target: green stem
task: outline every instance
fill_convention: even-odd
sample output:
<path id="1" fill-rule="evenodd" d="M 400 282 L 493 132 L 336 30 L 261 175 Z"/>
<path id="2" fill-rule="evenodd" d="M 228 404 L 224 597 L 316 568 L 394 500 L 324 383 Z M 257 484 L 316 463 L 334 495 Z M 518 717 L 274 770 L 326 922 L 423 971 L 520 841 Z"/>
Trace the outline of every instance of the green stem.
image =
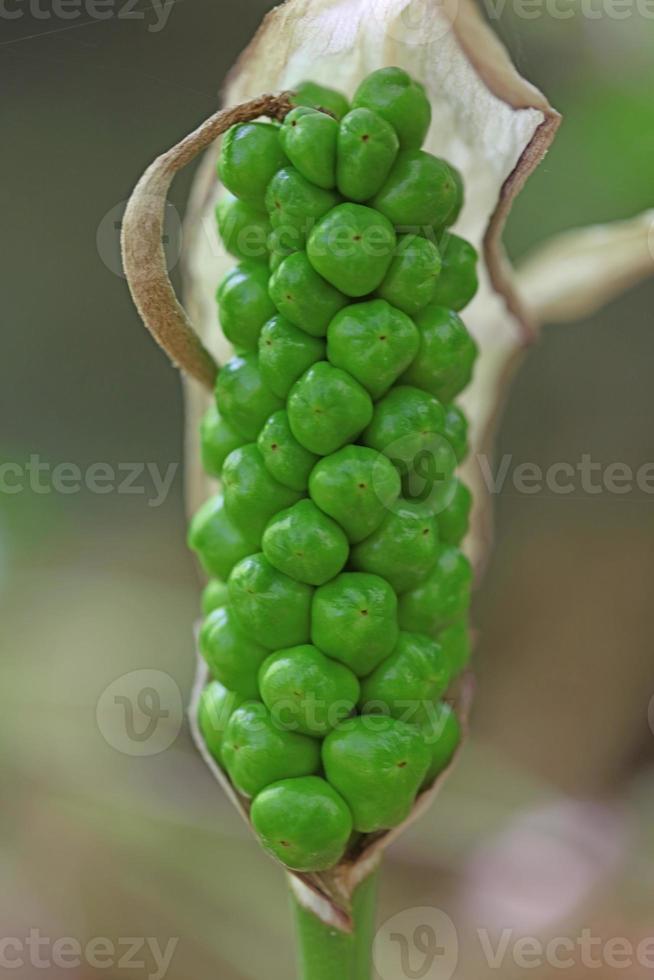
<path id="1" fill-rule="evenodd" d="M 372 969 L 372 944 L 374 936 L 378 870 L 362 881 L 356 889 L 352 900 L 354 929 L 351 933 L 346 933 L 326 924 L 313 913 L 298 902 L 297 898 L 293 895 L 293 903 L 298 949 L 298 980 L 370 980 Z"/>

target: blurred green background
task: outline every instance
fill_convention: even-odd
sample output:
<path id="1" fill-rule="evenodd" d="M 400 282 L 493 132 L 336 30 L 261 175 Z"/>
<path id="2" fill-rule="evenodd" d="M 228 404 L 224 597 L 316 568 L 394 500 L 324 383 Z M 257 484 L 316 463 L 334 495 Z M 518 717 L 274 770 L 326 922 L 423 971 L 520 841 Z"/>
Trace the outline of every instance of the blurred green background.
<path id="1" fill-rule="evenodd" d="M 270 4 L 257 0 L 177 0 L 159 32 L 153 8 L 137 7 L 143 18 L 64 21 L 25 4 L 21 18 L 1 20 L 0 62 L 4 126 L 4 356 L 0 361 L 2 460 L 88 467 L 102 462 L 125 479 L 127 463 L 148 464 L 175 477 L 161 506 L 148 470 L 121 492 L 54 492 L 45 477 L 35 488 L 0 493 L 2 810 L 0 937 L 26 937 L 31 928 L 55 937 L 178 940 L 167 975 L 172 980 L 198 978 L 290 980 L 293 958 L 283 876 L 259 851 L 193 751 L 173 697 L 163 729 L 172 744 L 154 756 L 130 754 L 96 706 L 110 683 L 133 670 L 164 671 L 186 702 L 195 666 L 191 625 L 198 614 L 199 581 L 186 547 L 181 468 L 183 409 L 178 376 L 141 328 L 116 262 L 120 204 L 148 162 L 215 109 L 219 85 Z M 535 936 L 593 928 L 597 936 L 638 939 L 651 933 L 654 892 L 654 735 L 647 718 L 654 687 L 653 643 L 654 502 L 645 494 L 518 495 L 508 484 L 496 500 L 497 545 L 477 602 L 479 692 L 471 745 L 438 804 L 389 854 L 382 890 L 382 916 L 428 904 L 447 910 L 461 931 L 509 926 Z M 566 118 L 556 144 L 514 207 L 506 240 L 517 258 L 558 230 L 631 215 L 652 206 L 654 141 L 654 19 L 583 17 L 522 19 L 506 5 L 496 27 L 524 75 L 541 87 Z M 588 454 L 599 463 L 624 462 L 635 468 L 652 459 L 653 280 L 582 323 L 547 329 L 513 386 L 500 433 L 498 452 L 543 466 Z M 145 977 L 156 972 L 147 950 L 141 966 L 48 966 L 48 975 Z M 456 976 L 477 980 L 489 969 L 475 960 L 474 941 L 466 946 Z M 174 184 L 170 200 L 182 214 L 193 175 L 189 169 Z M 44 969 L 26 961 L 13 977 L 41 976 Z M 144 701 L 141 728 L 158 704 Z"/>

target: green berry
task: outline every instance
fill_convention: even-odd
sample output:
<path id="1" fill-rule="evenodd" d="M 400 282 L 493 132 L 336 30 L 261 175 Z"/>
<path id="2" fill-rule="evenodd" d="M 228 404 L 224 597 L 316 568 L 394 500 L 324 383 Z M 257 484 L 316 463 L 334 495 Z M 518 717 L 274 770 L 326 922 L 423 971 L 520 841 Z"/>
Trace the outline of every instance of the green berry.
<path id="1" fill-rule="evenodd" d="M 280 483 L 272 477 L 256 444 L 248 444 L 232 452 L 225 462 L 223 469 L 223 486 L 226 511 L 235 525 L 247 532 L 250 538 L 260 541 L 268 521 L 281 509 L 289 507 L 299 499 L 299 493 Z"/>
<path id="2" fill-rule="evenodd" d="M 437 247 L 425 238 L 409 234 L 398 239 L 397 253 L 378 292 L 381 297 L 408 315 L 414 315 L 433 299 L 441 269 L 441 258 Z"/>
<path id="3" fill-rule="evenodd" d="M 472 494 L 465 484 L 457 479 L 453 483 L 453 491 L 450 499 L 445 507 L 438 513 L 438 528 L 440 539 L 445 545 L 458 545 L 468 532 L 470 514 L 472 503 Z"/>
<path id="4" fill-rule="evenodd" d="M 393 224 L 406 230 L 416 232 L 427 226 L 440 226 L 444 224 L 456 201 L 457 187 L 449 166 L 442 160 L 422 150 L 403 150 L 399 155 L 386 181 L 371 203 L 373 207 L 386 216 Z"/>
<path id="5" fill-rule="evenodd" d="M 318 274 L 310 263 L 306 252 L 298 251 L 283 260 L 271 277 L 269 288 L 271 297 L 280 313 L 293 324 L 314 337 L 325 337 L 330 322 L 337 312 L 348 303 L 348 299 Z"/>
<path id="6" fill-rule="evenodd" d="M 428 393 L 414 387 L 400 385 L 393 388 L 375 407 L 372 422 L 363 434 L 362 441 L 368 446 L 392 457 L 403 449 L 405 440 L 412 453 L 432 447 L 434 434 L 442 433 L 444 422 L 444 411 L 439 401 Z"/>
<path id="7" fill-rule="evenodd" d="M 268 260 L 268 240 L 271 230 L 269 216 L 265 210 L 260 210 L 228 193 L 216 205 L 216 217 L 220 236 L 228 252 L 240 259 L 255 259 Z"/>
<path id="8" fill-rule="evenodd" d="M 257 441 L 257 445 L 262 456 L 266 467 L 273 478 L 286 487 L 299 492 L 306 491 L 310 474 L 319 457 L 305 449 L 294 437 L 291 431 L 286 411 L 281 410 L 271 415 L 262 429 Z"/>
<path id="9" fill-rule="evenodd" d="M 399 621 L 401 629 L 433 636 L 457 619 L 469 607 L 472 576 L 470 563 L 463 553 L 454 547 L 444 547 L 440 552 L 436 565 L 428 577 L 420 586 L 402 595 L 399 604 Z"/>
<path id="10" fill-rule="evenodd" d="M 308 238 L 307 253 L 311 264 L 325 279 L 347 296 L 358 298 L 372 292 L 380 285 L 388 270 L 396 247 L 396 235 L 391 222 L 378 211 L 358 204 L 341 204 L 329 211 L 316 225 Z"/>
<path id="11" fill-rule="evenodd" d="M 225 766 L 235 787 L 246 796 L 254 797 L 272 783 L 289 778 L 312 775 L 318 770 L 320 763 L 320 745 L 316 740 L 297 733 L 285 731 L 277 725 L 264 705 L 256 701 L 245 704 L 235 710 L 230 719 L 224 737 L 222 751 Z"/>
<path id="12" fill-rule="evenodd" d="M 324 456 L 334 452 L 347 443 L 353 441 L 370 422 L 373 412 L 372 402 L 366 390 L 350 375 L 326 362 L 319 362 L 310 368 L 293 386 L 288 397 L 287 408 L 290 428 L 297 441 L 311 452 Z"/>
<path id="13" fill-rule="evenodd" d="M 304 106 L 327 111 L 337 119 L 341 118 L 348 112 L 349 104 L 344 95 L 337 91 L 320 85 L 312 81 L 304 81 L 295 86 L 292 98 L 293 105 Z"/>
<path id="14" fill-rule="evenodd" d="M 266 649 L 245 635 L 236 622 L 229 608 L 219 608 L 210 614 L 204 622 L 199 637 L 199 646 L 213 676 L 228 688 L 248 698 L 258 698 L 258 676 L 259 670 L 268 653 Z"/>
<path id="15" fill-rule="evenodd" d="M 419 505 L 407 502 L 399 502 L 392 512 L 388 513 L 381 525 L 373 534 L 357 545 L 352 553 L 351 562 L 353 568 L 378 575 L 386 579 L 397 594 L 416 588 L 436 563 L 439 549 L 439 538 L 437 521 L 434 517 L 426 516 Z"/>
<path id="16" fill-rule="evenodd" d="M 310 638 L 310 614 L 313 589 L 292 579 L 274 568 L 261 553 L 246 558 L 233 569 L 228 583 L 231 608 L 243 631 L 271 651 L 299 645 L 308 642 Z"/>
<path id="17" fill-rule="evenodd" d="M 324 513 L 309 499 L 303 499 L 290 508 L 279 512 L 270 520 L 263 536 L 262 548 L 267 560 L 278 569 L 298 581 L 317 586 L 325 583 L 341 571 L 347 560 L 349 553 L 348 540 L 339 525 Z"/>
<path id="18" fill-rule="evenodd" d="M 203 468 L 208 475 L 216 477 L 220 476 L 225 459 L 235 449 L 243 444 L 243 437 L 234 430 L 221 416 L 213 402 L 201 420 L 200 431 L 201 459 Z"/>
<path id="19" fill-rule="evenodd" d="M 226 579 L 234 565 L 254 550 L 257 544 L 256 538 L 247 527 L 244 531 L 237 527 L 227 514 L 222 495 L 218 494 L 206 501 L 195 514 L 189 527 L 188 544 L 191 549 L 196 552 L 203 567 L 208 574 L 219 578 Z"/>
<path id="20" fill-rule="evenodd" d="M 203 615 L 207 616 L 216 609 L 224 607 L 228 601 L 228 589 L 226 583 L 216 578 L 212 578 L 205 587 L 202 593 L 201 606 Z"/>
<path id="21" fill-rule="evenodd" d="M 253 826 L 264 847 L 288 868 L 302 872 L 326 871 L 338 863 L 343 854 L 352 831 L 352 817 L 346 802 L 325 780 L 315 776 L 281 780 L 265 788 L 253 802 L 250 815 Z"/>
<path id="22" fill-rule="evenodd" d="M 275 271 L 284 259 L 298 251 L 300 244 L 298 235 L 291 229 L 281 227 L 273 230 L 268 237 L 268 246 L 270 253 L 269 267 L 271 272 Z"/>
<path id="23" fill-rule="evenodd" d="M 310 335 L 293 324 L 283 316 L 277 315 L 268 321 L 261 332 L 259 340 L 259 366 L 263 380 L 274 394 L 281 398 L 286 398 L 292 386 L 307 369 L 318 361 L 324 360 L 326 349 L 324 341 Z"/>
<path id="24" fill-rule="evenodd" d="M 430 764 L 422 786 L 429 786 L 436 778 L 449 764 L 461 740 L 461 728 L 454 709 L 447 702 L 441 702 L 432 709 L 430 720 L 421 727 L 426 746 L 431 756 Z"/>
<path id="25" fill-rule="evenodd" d="M 219 681 L 214 680 L 205 687 L 200 697 L 198 712 L 198 724 L 208 750 L 215 760 L 222 766 L 222 745 L 226 728 L 232 714 L 244 701 L 243 696 L 227 689 Z"/>
<path id="26" fill-rule="evenodd" d="M 431 106 L 423 85 L 413 80 L 403 69 L 396 67 L 386 67 L 378 70 L 367 76 L 360 84 L 352 101 L 353 108 L 365 107 L 376 111 L 395 128 L 402 148 L 419 148 L 425 139 L 431 120 Z"/>
<path id="27" fill-rule="evenodd" d="M 255 440 L 266 419 L 274 412 L 283 407 L 283 403 L 268 387 L 264 381 L 260 371 L 257 354 L 247 353 L 242 356 L 233 357 L 219 372 L 216 384 L 216 400 L 219 412 L 231 427 L 248 440 Z"/>
<path id="28" fill-rule="evenodd" d="M 446 689 L 450 678 L 449 667 L 439 643 L 423 634 L 400 632 L 395 650 L 362 682 L 360 703 L 363 713 L 382 713 L 412 723 L 429 717 L 429 710 Z"/>
<path id="29" fill-rule="evenodd" d="M 361 107 L 351 111 L 342 120 L 338 134 L 337 155 L 337 186 L 343 196 L 354 202 L 365 202 L 374 196 L 386 180 L 399 150 L 399 140 L 393 127 L 380 115 L 370 109 Z"/>
<path id="30" fill-rule="evenodd" d="M 226 338 L 239 350 L 257 351 L 259 335 L 263 325 L 277 312 L 268 292 L 268 281 L 269 271 L 267 263 L 257 260 L 248 260 L 240 263 L 226 275 L 218 289 L 217 296 L 221 327 Z"/>
<path id="31" fill-rule="evenodd" d="M 259 682 L 262 699 L 271 712 L 284 726 L 307 735 L 322 737 L 352 713 L 359 698 L 359 683 L 355 675 L 345 666 L 326 656 L 313 645 L 303 645 L 289 649 L 277 651 L 266 659 L 260 669 Z"/>
<path id="32" fill-rule="evenodd" d="M 349 720 L 328 735 L 323 744 L 322 757 L 327 778 L 333 787 L 342 795 L 352 812 L 354 830 L 369 834 L 394 827 L 407 819 L 429 766 L 430 756 L 422 735 L 417 728 L 390 717 L 359 716 Z"/>
<path id="33" fill-rule="evenodd" d="M 477 265 L 478 257 L 476 250 L 469 242 L 451 233 L 446 233 L 441 240 L 442 269 L 431 302 L 449 309 L 458 311 L 462 309 L 472 300 L 478 289 Z"/>
<path id="34" fill-rule="evenodd" d="M 345 664 L 359 677 L 367 675 L 393 650 L 398 636 L 397 615 L 397 598 L 389 584 L 379 576 L 356 572 L 341 574 L 315 591 L 311 616 L 311 641 L 327 655 Z"/>
<path id="35" fill-rule="evenodd" d="M 412 320 L 403 312 L 381 298 L 347 306 L 334 317 L 328 329 L 327 357 L 334 366 L 346 370 L 367 389 L 373 399 L 378 399 L 393 383 L 411 363 L 417 352 L 419 344 L 418 330 Z"/>
<path id="36" fill-rule="evenodd" d="M 437 638 L 443 650 L 448 666 L 450 677 L 454 678 L 467 666 L 470 659 L 471 651 L 470 633 L 467 621 L 464 618 L 453 623 L 438 633 Z"/>
<path id="37" fill-rule="evenodd" d="M 269 123 L 259 122 L 248 122 L 235 125 L 224 135 L 218 166 L 218 174 L 221 181 L 231 193 L 258 209 L 264 209 L 266 190 L 271 180 L 278 170 L 284 166 L 287 161 L 280 143 L 278 127 Z"/>
<path id="38" fill-rule="evenodd" d="M 352 543 L 359 542 L 376 530 L 400 494 L 400 478 L 394 466 L 385 457 L 366 447 L 351 445 L 319 461 L 312 473 L 309 482 L 309 491 L 312 498 L 319 507 L 339 523 Z"/>
<path id="39" fill-rule="evenodd" d="M 446 226 L 449 227 L 455 224 L 459 217 L 464 204 L 465 192 L 464 184 L 462 176 L 459 170 L 450 163 L 447 163 L 453 177 L 456 189 L 456 194 L 454 203 L 446 222 Z"/>
<path id="40" fill-rule="evenodd" d="M 445 422 L 443 430 L 443 434 L 452 448 L 458 462 L 462 462 L 465 458 L 469 450 L 468 441 L 468 422 L 466 417 L 462 410 L 455 404 L 450 404 L 445 407 Z"/>
<path id="41" fill-rule="evenodd" d="M 421 338 L 419 352 L 401 380 L 405 383 L 423 389 L 444 402 L 449 402 L 469 383 L 477 353 L 477 345 L 456 312 L 430 303 L 416 316 L 416 323 L 420 331 Z"/>
<path id="42" fill-rule="evenodd" d="M 332 116 L 308 107 L 298 107 L 287 114 L 280 132 L 280 140 L 287 157 L 304 178 L 323 189 L 333 189 L 336 185 L 336 149 L 339 132 L 339 124 Z"/>
<path id="43" fill-rule="evenodd" d="M 287 247 L 295 246 L 302 249 L 317 220 L 337 205 L 341 197 L 335 192 L 318 187 L 310 182 L 295 167 L 287 166 L 277 172 L 270 182 L 266 196 L 266 205 L 273 228 L 284 229 L 285 238 Z"/>

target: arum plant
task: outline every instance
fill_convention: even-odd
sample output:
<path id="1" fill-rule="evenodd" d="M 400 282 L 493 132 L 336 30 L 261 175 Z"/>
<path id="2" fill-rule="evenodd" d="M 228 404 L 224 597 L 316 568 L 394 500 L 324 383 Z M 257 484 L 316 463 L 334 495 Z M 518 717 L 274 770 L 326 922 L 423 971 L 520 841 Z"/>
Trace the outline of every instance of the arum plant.
<path id="1" fill-rule="evenodd" d="M 460 669 L 466 657 L 467 560 L 457 548 L 467 524 L 468 493 L 457 479 L 455 497 L 438 516 L 398 500 L 401 483 L 387 456 L 407 418 L 429 419 L 428 429 L 446 433 L 461 463 L 467 436 L 471 451 L 461 469 L 474 503 L 464 550 L 479 575 L 490 543 L 489 503 L 475 458 L 487 451 L 512 372 L 543 321 L 573 319 L 650 271 L 649 216 L 622 225 L 565 235 L 513 271 L 502 250 L 501 233 L 514 198 L 548 149 L 560 120 L 543 95 L 521 78 L 470 0 L 434 8 L 408 0 L 289 0 L 269 15 L 229 78 L 223 109 L 153 163 L 134 190 L 123 223 L 123 259 L 132 294 L 146 326 L 185 375 L 189 426 L 187 492 L 194 519 L 191 538 L 211 574 L 229 578 L 229 588 L 214 580 L 206 591 L 199 666 L 190 716 L 194 738 L 211 772 L 268 848 L 288 870 L 298 928 L 301 977 L 361 980 L 369 976 L 376 873 L 384 851 L 434 800 L 458 755 L 459 732 L 466 732 L 472 677 L 440 662 L 450 656 Z M 392 687 L 411 672 L 436 701 L 450 680 L 436 755 L 428 758 L 418 730 L 389 714 L 374 737 L 367 728 L 364 699 L 387 701 Z M 168 277 L 161 239 L 167 191 L 175 174 L 204 150 L 185 223 L 185 305 L 178 302 Z M 308 677 L 358 714 L 344 725 L 313 724 L 298 710 L 299 735 L 271 731 L 269 708 Z M 271 266 L 245 263 L 224 278 L 233 260 L 220 248 L 213 229 L 216 208 L 264 235 Z M 371 229 L 389 247 L 388 258 L 355 252 L 347 263 L 323 248 L 328 236 L 345 231 L 358 244 Z M 391 494 L 386 509 L 350 500 L 346 477 L 370 467 Z M 316 223 L 300 244 L 284 252 L 280 234 L 284 222 L 297 230 L 298 215 Z M 232 690 L 230 713 L 218 734 L 206 726 L 207 709 L 223 703 Z M 480 254 L 478 291 L 462 322 L 457 313 L 472 296 L 475 249 Z M 441 237 L 397 234 L 403 226 L 424 224 Z M 221 337 L 216 321 L 215 290 L 220 280 Z M 439 615 L 446 580 L 450 619 Z M 472 381 L 456 407 L 451 402 L 467 384 L 477 355 Z M 215 497 L 217 475 L 222 476 L 225 494 Z M 202 419 L 203 468 L 197 441 Z M 264 740 L 264 756 L 249 751 Z M 287 464 L 274 456 L 281 445 Z"/>

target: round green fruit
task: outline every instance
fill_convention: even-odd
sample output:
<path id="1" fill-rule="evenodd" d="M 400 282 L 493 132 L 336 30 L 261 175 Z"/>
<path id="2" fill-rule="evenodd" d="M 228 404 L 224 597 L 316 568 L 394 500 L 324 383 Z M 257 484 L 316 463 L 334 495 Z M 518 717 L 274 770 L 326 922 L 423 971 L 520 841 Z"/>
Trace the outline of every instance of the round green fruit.
<path id="1" fill-rule="evenodd" d="M 362 682 L 360 703 L 362 712 L 388 714 L 393 717 L 414 724 L 429 717 L 433 704 L 446 690 L 450 676 L 447 662 L 441 647 L 436 641 L 422 634 L 400 632 L 395 650 Z"/>
<path id="2" fill-rule="evenodd" d="M 269 650 L 276 650 L 300 645 L 310 640 L 310 617 L 313 588 L 298 582 L 274 568 L 261 553 L 246 558 L 233 569 L 229 579 L 229 596 L 232 610 L 241 628 L 246 634 Z"/>
<path id="3" fill-rule="evenodd" d="M 216 383 L 216 404 L 221 415 L 233 429 L 242 435 L 245 440 L 255 440 L 266 419 L 274 412 L 283 407 L 283 403 L 265 384 L 259 367 L 257 354 L 248 353 L 241 356 L 233 357 L 219 371 Z"/>
<path id="4" fill-rule="evenodd" d="M 354 830 L 369 834 L 394 827 L 407 819 L 429 766 L 430 756 L 422 735 L 417 728 L 387 716 L 359 716 L 345 722 L 327 736 L 323 744 L 322 757 L 326 775 L 331 785 L 342 795 L 352 812 Z"/>
<path id="5" fill-rule="evenodd" d="M 352 831 L 352 817 L 345 800 L 324 780 L 314 775 L 279 781 L 267 787 L 254 799 L 250 815 L 253 826 L 264 847 L 288 868 L 301 872 L 318 872 L 328 870 L 338 863 L 343 855 Z"/>
<path id="6" fill-rule="evenodd" d="M 229 720 L 223 741 L 222 753 L 225 766 L 235 787 L 246 796 L 254 797 L 271 784 L 283 779 L 313 775 L 320 767 L 320 747 L 316 740 L 297 733 L 285 731 L 276 724 L 265 706 L 253 700 L 236 709 Z"/>
<path id="7" fill-rule="evenodd" d="M 213 680 L 205 687 L 200 697 L 198 712 L 198 725 L 208 750 L 214 759 L 222 766 L 222 745 L 226 728 L 233 712 L 243 703 L 244 699 L 241 695 L 227 689 L 219 681 Z"/>
<path id="8" fill-rule="evenodd" d="M 338 120 L 348 112 L 349 104 L 344 95 L 333 89 L 318 84 L 312 81 L 304 81 L 295 86 L 291 100 L 294 105 L 301 106 L 306 106 L 328 112 Z"/>
<path id="9" fill-rule="evenodd" d="M 221 416 L 213 402 L 203 417 L 200 427 L 200 437 L 201 459 L 203 468 L 208 475 L 216 477 L 220 476 L 226 458 L 232 451 L 243 444 L 243 437 L 232 428 Z"/>
<path id="10" fill-rule="evenodd" d="M 347 371 L 368 390 L 373 399 L 378 399 L 386 391 L 411 363 L 417 352 L 420 341 L 418 330 L 412 320 L 403 312 L 381 298 L 347 306 L 336 315 L 329 326 L 327 337 L 327 357 L 334 366 Z"/>
<path id="11" fill-rule="evenodd" d="M 388 583 L 378 576 L 364 573 L 346 572 L 316 590 L 313 600 L 311 616 L 311 637 L 314 644 L 327 655 L 345 664 L 359 677 L 367 676 L 393 649 L 398 636 L 397 615 L 397 597 Z"/>
<path id="12" fill-rule="evenodd" d="M 200 631 L 199 642 L 200 650 L 210 669 L 212 675 L 226 687 L 246 698 L 258 698 L 258 675 L 260 667 L 268 654 L 268 650 L 245 635 L 236 622 L 228 607 L 214 610 L 205 620 Z"/>
<path id="13" fill-rule="evenodd" d="M 358 570 L 382 576 L 398 594 L 417 587 L 436 563 L 439 550 L 438 524 L 435 518 L 424 514 L 420 506 L 409 502 L 400 501 L 385 518 L 379 528 L 352 550 L 351 565 Z"/>
<path id="14" fill-rule="evenodd" d="M 286 398 L 292 386 L 307 369 L 317 362 L 325 359 L 326 347 L 325 342 L 309 334 L 278 314 L 268 321 L 263 328 L 259 340 L 259 368 L 264 381 L 275 395 L 281 398 Z"/>
<path id="15" fill-rule="evenodd" d="M 228 252 L 241 260 L 258 259 L 268 261 L 268 240 L 271 230 L 269 216 L 265 210 L 260 210 L 228 193 L 216 205 L 216 217 L 220 236 Z"/>
<path id="16" fill-rule="evenodd" d="M 394 127 L 403 148 L 419 148 L 425 139 L 431 120 L 431 106 L 423 86 L 411 78 L 407 72 L 398 67 L 386 67 L 373 72 L 363 80 L 356 91 L 352 103 L 354 108 L 364 107 L 376 111 Z"/>
<path id="17" fill-rule="evenodd" d="M 439 401 L 428 393 L 417 388 L 406 385 L 400 385 L 393 388 L 376 404 L 372 421 L 362 436 L 362 441 L 368 446 L 391 457 L 399 452 L 404 456 L 403 450 L 405 440 L 413 451 L 432 447 L 434 434 L 441 434 L 444 426 L 444 410 Z"/>
<path id="18" fill-rule="evenodd" d="M 457 187 L 451 171 L 446 162 L 422 150 L 403 150 L 399 155 L 386 181 L 372 201 L 372 206 L 384 215 L 397 227 L 417 233 L 427 226 L 439 226 L 445 223 L 456 201 Z"/>
<path id="19" fill-rule="evenodd" d="M 359 699 L 359 683 L 355 675 L 345 666 L 326 656 L 313 645 L 303 645 L 289 649 L 277 651 L 265 660 L 260 669 L 259 682 L 262 699 L 272 714 L 279 722 L 290 730 L 317 737 L 324 737 L 328 732 L 352 713 Z"/>
<path id="20" fill-rule="evenodd" d="M 269 123 L 259 122 L 247 122 L 235 125 L 224 135 L 218 165 L 218 174 L 223 185 L 237 197 L 258 209 L 264 209 L 267 187 L 275 174 L 287 161 L 280 143 L 278 127 Z"/>
<path id="21" fill-rule="evenodd" d="M 202 593 L 201 606 L 203 615 L 207 616 L 215 610 L 224 607 L 228 601 L 228 589 L 226 583 L 216 578 L 212 578 L 205 587 Z"/>
<path id="22" fill-rule="evenodd" d="M 443 402 L 449 402 L 469 383 L 477 355 L 477 345 L 456 312 L 431 303 L 416 316 L 416 323 L 420 331 L 420 347 L 417 355 L 402 378 L 402 382 L 425 390 Z"/>
<path id="23" fill-rule="evenodd" d="M 259 260 L 244 260 L 227 274 L 218 289 L 217 296 L 221 327 L 226 338 L 238 349 L 256 351 L 258 346 L 259 335 L 263 326 L 277 312 L 268 292 L 269 271 L 267 263 Z"/>
<path id="24" fill-rule="evenodd" d="M 478 290 L 477 264 L 478 256 L 474 247 L 463 239 L 448 232 L 441 240 L 442 260 L 442 271 L 435 288 L 432 300 L 435 304 L 457 311 L 462 310 L 472 299 Z"/>
<path id="25" fill-rule="evenodd" d="M 250 528 L 242 530 L 228 516 L 221 493 L 204 502 L 191 521 L 188 534 L 188 547 L 197 554 L 204 569 L 208 574 L 222 579 L 226 579 L 234 565 L 257 548 L 257 538 Z"/>
<path id="26" fill-rule="evenodd" d="M 262 429 L 257 441 L 257 445 L 268 471 L 275 480 L 294 491 L 303 492 L 307 489 L 310 474 L 319 457 L 305 449 L 295 438 L 291 431 L 286 411 L 281 410 L 271 415 Z"/>
<path id="27" fill-rule="evenodd" d="M 290 112 L 286 117 L 280 131 L 280 140 L 287 157 L 304 178 L 319 187 L 328 190 L 336 186 L 336 153 L 339 125 L 336 119 L 325 113 L 309 107 L 298 107 Z"/>
<path id="28" fill-rule="evenodd" d="M 402 595 L 399 604 L 399 617 L 400 627 L 404 630 L 423 633 L 434 636 L 464 613 L 469 606 L 472 577 L 472 571 L 469 561 L 461 551 L 454 547 L 445 547 L 441 550 L 436 564 L 429 576 L 420 586 Z"/>
<path id="29" fill-rule="evenodd" d="M 269 522 L 263 536 L 262 548 L 267 560 L 278 569 L 298 581 L 317 586 L 321 585 L 333 578 L 342 570 L 348 558 L 349 546 L 347 538 L 338 524 L 324 513 L 309 499 L 303 499 L 290 508 L 279 512 Z"/>
<path id="30" fill-rule="evenodd" d="M 378 290 L 378 294 L 394 306 L 411 316 L 416 314 L 433 299 L 441 269 L 441 259 L 439 251 L 434 243 L 418 235 L 408 234 L 399 238 L 397 253 L 384 280 Z"/>
<path id="31" fill-rule="evenodd" d="M 322 189 L 309 181 L 295 168 L 288 166 L 278 171 L 270 182 L 266 196 L 266 205 L 273 229 L 283 229 L 287 246 L 293 245 L 302 248 L 317 221 L 337 205 L 341 197 L 334 191 Z"/>
<path id="32" fill-rule="evenodd" d="M 270 295 L 280 313 L 295 326 L 314 337 L 325 337 L 330 322 L 337 312 L 348 303 L 348 299 L 316 272 L 304 251 L 298 251 L 284 259 L 271 275 L 269 287 Z"/>
<path id="33" fill-rule="evenodd" d="M 281 509 L 289 507 L 299 499 L 299 493 L 280 483 L 272 477 L 256 444 L 248 444 L 232 452 L 225 462 L 222 479 L 226 511 L 236 527 L 241 528 L 250 540 L 260 541 L 268 521 Z"/>
<path id="34" fill-rule="evenodd" d="M 455 404 L 450 404 L 445 406 L 445 421 L 443 433 L 452 448 L 458 462 L 461 463 L 467 455 L 469 450 L 468 441 L 468 422 L 466 417 L 462 410 Z"/>
<path id="35" fill-rule="evenodd" d="M 425 743 L 431 757 L 430 764 L 422 786 L 431 785 L 438 775 L 449 765 L 461 740 L 461 728 L 454 709 L 447 702 L 441 702 L 434 707 L 432 717 L 422 727 Z"/>
<path id="36" fill-rule="evenodd" d="M 378 211 L 361 205 L 345 203 L 333 208 L 322 217 L 308 237 L 307 254 L 314 269 L 336 288 L 348 296 L 358 298 L 373 292 L 382 282 L 392 261 L 396 246 L 396 235 L 392 223 Z"/>
<path id="37" fill-rule="evenodd" d="M 353 544 L 369 536 L 378 527 L 399 496 L 401 487 L 399 474 L 388 459 L 371 449 L 362 446 L 350 445 L 321 460 L 311 474 L 309 481 L 309 491 L 312 498 L 319 507 L 339 523 Z"/>
<path id="38" fill-rule="evenodd" d="M 438 513 L 438 528 L 440 539 L 445 545 L 458 545 L 468 532 L 470 514 L 472 503 L 472 494 L 465 484 L 457 479 L 453 482 L 453 490 L 451 498 L 445 507 Z"/>
<path id="39" fill-rule="evenodd" d="M 337 149 L 337 186 L 342 195 L 351 201 L 362 203 L 373 197 L 381 187 L 389 173 L 399 150 L 399 141 L 395 130 L 382 116 L 368 108 L 361 107 L 351 111 L 342 120 L 338 134 Z"/>
<path id="40" fill-rule="evenodd" d="M 372 419 L 373 407 L 369 394 L 351 375 L 325 362 L 319 362 L 310 368 L 293 386 L 288 397 L 287 408 L 291 431 L 300 444 L 311 452 L 324 456 L 334 452 L 347 443 L 354 441 Z"/>

